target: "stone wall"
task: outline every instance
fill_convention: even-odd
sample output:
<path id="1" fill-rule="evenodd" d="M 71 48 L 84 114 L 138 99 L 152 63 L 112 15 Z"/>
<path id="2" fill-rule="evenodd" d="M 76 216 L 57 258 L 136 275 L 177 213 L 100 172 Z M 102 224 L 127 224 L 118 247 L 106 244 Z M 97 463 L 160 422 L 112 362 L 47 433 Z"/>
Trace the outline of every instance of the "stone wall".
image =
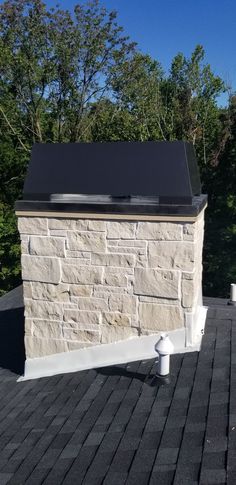
<path id="1" fill-rule="evenodd" d="M 27 359 L 91 346 L 118 341 L 132 337 L 177 329 L 185 326 L 187 314 L 195 312 L 201 296 L 203 214 L 193 223 L 173 222 L 144 222 L 50 218 L 44 217 L 19 217 L 18 222 L 22 248 L 22 274 L 24 289 L 25 317 L 25 342 Z"/>

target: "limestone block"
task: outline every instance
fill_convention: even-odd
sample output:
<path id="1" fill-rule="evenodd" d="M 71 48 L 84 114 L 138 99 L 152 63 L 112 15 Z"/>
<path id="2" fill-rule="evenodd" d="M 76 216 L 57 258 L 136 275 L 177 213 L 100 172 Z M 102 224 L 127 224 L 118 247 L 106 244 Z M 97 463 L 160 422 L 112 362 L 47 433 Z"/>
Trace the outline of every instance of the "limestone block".
<path id="1" fill-rule="evenodd" d="M 95 253 L 91 255 L 91 264 L 99 266 L 100 265 L 104 266 L 123 267 L 133 267 L 135 262 L 135 260 L 134 255 L 110 254 L 103 254 Z"/>
<path id="2" fill-rule="evenodd" d="M 29 358 L 44 357 L 42 356 L 50 355 L 67 351 L 67 345 L 65 341 L 57 339 L 39 338 L 31 336 L 25 336 L 25 341 L 26 357 Z"/>
<path id="3" fill-rule="evenodd" d="M 140 268 L 144 268 L 148 267 L 148 257 L 145 255 L 140 255 L 136 257 L 136 261 L 135 266 Z"/>
<path id="4" fill-rule="evenodd" d="M 143 268 L 135 268 L 134 277 L 134 294 L 161 297 L 178 299 L 178 292 L 180 276 L 180 271 L 171 271 L 155 270 Z"/>
<path id="5" fill-rule="evenodd" d="M 60 283 L 56 285 L 57 284 L 51 284 L 39 282 L 33 282 L 31 283 L 32 287 L 32 298 L 35 299 L 63 302 L 69 302 L 69 285 L 67 284 Z"/>
<path id="6" fill-rule="evenodd" d="M 127 287 L 128 291 L 127 289 L 128 294 L 132 294 L 133 292 L 133 275 L 132 277 L 128 277 L 127 283 Z"/>
<path id="7" fill-rule="evenodd" d="M 147 247 L 147 241 L 141 240 L 131 240 L 127 239 L 129 240 L 119 240 L 118 242 L 118 246 L 132 247 L 145 248 Z M 109 245 L 111 245 L 113 242 L 114 241 L 109 241 Z"/>
<path id="8" fill-rule="evenodd" d="M 73 322 L 88 325 L 92 324 L 93 325 L 98 325 L 100 322 L 100 313 L 98 312 L 81 311 L 72 309 L 65 309 L 64 312 L 64 321 L 67 322 Z"/>
<path id="9" fill-rule="evenodd" d="M 70 295 L 78 297 L 87 297 L 91 296 L 93 287 L 92 286 L 84 285 L 70 285 L 70 290 L 69 288 Z"/>
<path id="10" fill-rule="evenodd" d="M 88 223 L 88 228 L 89 230 L 98 231 L 105 231 L 106 229 L 106 225 L 105 221 L 99 220 L 89 220 Z"/>
<path id="11" fill-rule="evenodd" d="M 29 240 L 21 240 L 21 254 L 28 254 L 29 252 Z"/>
<path id="12" fill-rule="evenodd" d="M 200 244 L 202 244 L 204 239 L 204 226 L 200 225 L 198 225 L 196 231 L 196 235 L 195 240 Z"/>
<path id="13" fill-rule="evenodd" d="M 22 269 L 22 279 L 24 280 L 39 281 L 47 283 L 59 283 L 61 275 L 61 272 L 59 259 L 55 258 L 44 257 L 40 257 L 27 255 L 22 255 L 21 259 Z"/>
<path id="14" fill-rule="evenodd" d="M 25 318 L 24 331 L 26 337 L 26 335 L 28 336 L 32 336 L 33 332 L 33 320 L 28 318 Z"/>
<path id="15" fill-rule="evenodd" d="M 91 342 L 78 342 L 76 340 L 72 341 L 66 341 L 67 347 L 69 352 L 70 351 L 81 349 L 87 348 L 92 346 L 96 344 L 93 343 Z"/>
<path id="16" fill-rule="evenodd" d="M 51 229 L 50 231 L 49 229 L 49 235 L 51 236 L 62 237 L 66 238 L 67 236 L 67 231 L 65 230 L 61 230 L 57 229 L 59 230 L 55 229 L 56 230 Z"/>
<path id="17" fill-rule="evenodd" d="M 109 241 L 109 246 L 118 246 L 118 243 L 121 242 L 117 239 L 112 239 L 110 240 Z"/>
<path id="18" fill-rule="evenodd" d="M 70 302 L 66 303 L 63 304 L 65 310 L 78 310 L 77 297 L 75 296 L 71 296 L 70 298 Z"/>
<path id="19" fill-rule="evenodd" d="M 191 271 L 193 272 L 182 272 L 182 279 L 191 280 L 193 280 L 195 277 L 195 271 Z"/>
<path id="20" fill-rule="evenodd" d="M 193 273 L 187 274 L 189 273 L 183 273 L 182 276 L 182 304 L 184 308 L 192 308 L 195 304 L 199 296 L 199 292 L 201 288 L 202 280 L 202 271 L 201 267 L 195 269 L 197 270 Z"/>
<path id="21" fill-rule="evenodd" d="M 111 271 L 111 268 L 105 268 L 104 273 L 104 284 L 109 286 L 122 287 L 127 287 L 127 276 L 126 274 L 122 272 L 120 273 L 113 271 Z"/>
<path id="22" fill-rule="evenodd" d="M 93 296 L 99 298 L 108 298 L 110 295 L 112 293 L 127 294 L 127 287 L 106 286 L 100 285 L 95 285 L 93 291 Z"/>
<path id="23" fill-rule="evenodd" d="M 107 222 L 107 238 L 116 239 L 120 238 L 121 239 L 134 239 L 135 237 L 135 233 L 136 225 L 135 223 L 127 222 L 119 222 L 109 221 L 111 222 Z"/>
<path id="24" fill-rule="evenodd" d="M 105 233 L 92 231 L 90 232 L 68 232 L 68 250 L 86 251 L 101 252 L 105 252 L 106 248 Z"/>
<path id="25" fill-rule="evenodd" d="M 62 320 L 63 316 L 63 305 L 58 303 L 38 300 L 33 300 L 25 299 L 25 315 L 26 317 L 43 319 L 48 320 Z"/>
<path id="26" fill-rule="evenodd" d="M 96 331 L 100 330 L 100 326 L 97 325 L 99 324 L 92 324 L 78 323 L 76 324 L 72 322 L 67 322 L 62 326 L 65 328 L 77 328 L 81 330 Z M 74 325 L 73 327 L 70 325 Z"/>
<path id="27" fill-rule="evenodd" d="M 45 338 L 52 339 L 50 338 L 57 339 L 61 339 L 62 337 L 62 328 L 59 322 L 57 321 L 40 320 L 34 319 L 33 322 L 33 336 L 40 338 Z"/>
<path id="28" fill-rule="evenodd" d="M 57 218 L 59 219 L 49 218 L 48 222 L 48 226 L 50 230 L 69 230 L 76 231 L 74 230 L 82 231 L 87 230 L 88 226 L 88 222 L 87 220 L 77 219 L 65 219 Z"/>
<path id="29" fill-rule="evenodd" d="M 24 298 L 32 298 L 32 289 L 31 282 L 23 281 L 23 294 Z"/>
<path id="30" fill-rule="evenodd" d="M 75 340 L 81 342 L 99 343 L 100 341 L 100 332 L 98 331 L 92 331 L 82 330 L 74 328 L 75 329 L 70 329 L 64 328 L 63 331 L 63 338 L 66 340 Z"/>
<path id="31" fill-rule="evenodd" d="M 77 298 L 78 305 L 78 309 L 80 310 L 93 311 L 107 311 L 108 309 L 108 304 L 106 300 L 104 299 L 92 297 L 93 298 L 80 297 L 82 298 Z"/>
<path id="32" fill-rule="evenodd" d="M 139 301 L 142 302 L 158 304 L 163 305 L 177 305 L 180 300 L 180 298 L 178 299 L 172 299 L 155 297 L 143 296 L 139 296 Z"/>
<path id="33" fill-rule="evenodd" d="M 194 293 L 196 293 L 196 288 L 194 282 L 194 280 L 190 280 L 184 279 L 182 281 L 182 304 L 184 308 L 188 308 L 192 307 L 194 303 L 194 300 L 198 295 Z"/>
<path id="34" fill-rule="evenodd" d="M 102 282 L 102 276 L 103 268 L 82 267 L 66 264 L 65 264 L 63 260 L 62 265 L 62 281 L 75 284 L 86 284 L 84 285 L 93 284 L 98 284 Z"/>
<path id="35" fill-rule="evenodd" d="M 65 255 L 65 242 L 63 238 L 49 237 L 45 237 L 31 236 L 30 239 L 29 246 L 29 250 L 30 254 L 38 256 L 47 256 L 64 257 Z"/>
<path id="36" fill-rule="evenodd" d="M 87 231 L 88 229 L 88 220 L 80 219 L 76 219 L 75 222 L 75 230 L 78 231 Z"/>
<path id="37" fill-rule="evenodd" d="M 121 341 L 127 339 L 129 339 L 133 337 L 138 337 L 138 330 L 134 328 L 129 327 L 115 326 L 109 326 L 105 325 L 101 327 L 101 343 L 106 344 L 104 343 L 109 343 Z"/>
<path id="38" fill-rule="evenodd" d="M 47 218 L 26 217 L 19 217 L 18 220 L 18 229 L 21 235 L 22 234 L 27 234 L 31 235 L 35 234 L 46 235 L 48 234 L 48 222 Z"/>
<path id="39" fill-rule="evenodd" d="M 185 240 L 194 241 L 195 236 L 197 227 L 196 224 L 197 223 L 191 223 L 187 224 L 184 224 L 183 227 L 183 239 Z"/>
<path id="40" fill-rule="evenodd" d="M 103 291 L 95 290 L 93 294 L 94 297 L 99 298 L 106 299 L 106 297 L 108 301 L 108 299 L 109 293 L 107 291 Z"/>
<path id="41" fill-rule="evenodd" d="M 168 331 L 183 327 L 184 325 L 184 319 L 182 310 L 179 306 L 167 305 L 158 305 L 150 303 L 140 303 L 139 309 L 140 323 L 140 327 L 145 329 L 149 329 L 155 331 Z"/>
<path id="42" fill-rule="evenodd" d="M 157 332 L 153 330 L 150 330 L 142 328 L 140 330 L 140 336 L 144 336 L 155 335 Z"/>
<path id="43" fill-rule="evenodd" d="M 130 295 L 122 294 L 111 294 L 109 298 L 109 306 L 110 310 L 115 312 L 117 311 L 123 313 L 131 314 L 135 314 L 136 310 L 136 305 L 137 299 L 134 297 Z"/>
<path id="44" fill-rule="evenodd" d="M 64 265 L 83 266 L 89 266 L 91 263 L 89 258 L 72 258 L 66 257 L 63 262 Z"/>
<path id="45" fill-rule="evenodd" d="M 104 272 L 113 272 L 119 274 L 125 274 L 126 276 L 130 275 L 134 275 L 134 267 L 112 267 L 106 266 L 108 267 L 104 267 Z"/>
<path id="46" fill-rule="evenodd" d="M 128 316 L 121 313 L 115 312 L 104 312 L 103 315 L 102 323 L 105 324 L 115 326 L 129 327 L 130 325 L 130 319 Z"/>
<path id="47" fill-rule="evenodd" d="M 66 258 L 71 258 L 76 259 L 74 258 L 87 259 L 91 260 L 91 254 L 90 252 L 82 251 L 73 251 L 67 250 L 66 253 Z"/>
<path id="48" fill-rule="evenodd" d="M 165 222 L 139 222 L 136 235 L 137 239 L 141 239 L 161 241 L 178 241 L 182 240 L 182 228 L 181 224 L 177 223 Z"/>
<path id="49" fill-rule="evenodd" d="M 140 332 L 139 323 L 139 317 L 138 319 L 137 315 L 132 315 L 131 318 L 131 327 L 137 328 Z"/>
<path id="50" fill-rule="evenodd" d="M 118 287 L 116 286 L 125 287 L 127 286 L 127 280 L 125 276 L 123 275 L 119 275 L 115 273 L 107 273 L 109 274 L 104 274 L 104 284 L 106 285 Z"/>
<path id="51" fill-rule="evenodd" d="M 120 246 L 116 247 L 108 245 L 108 252 L 111 253 L 129 254 L 138 255 L 145 255 L 146 253 L 146 248 L 132 247 L 122 247 Z"/>
<path id="52" fill-rule="evenodd" d="M 59 219 L 49 218 L 48 220 L 48 224 L 49 230 L 75 230 L 75 220 L 73 219 L 65 219 L 57 218 Z"/>
<path id="53" fill-rule="evenodd" d="M 190 242 L 176 242 L 159 241 L 155 242 L 149 242 L 149 266 L 153 268 L 175 269 L 179 269 L 185 271 L 192 271 L 194 267 L 194 243 Z"/>

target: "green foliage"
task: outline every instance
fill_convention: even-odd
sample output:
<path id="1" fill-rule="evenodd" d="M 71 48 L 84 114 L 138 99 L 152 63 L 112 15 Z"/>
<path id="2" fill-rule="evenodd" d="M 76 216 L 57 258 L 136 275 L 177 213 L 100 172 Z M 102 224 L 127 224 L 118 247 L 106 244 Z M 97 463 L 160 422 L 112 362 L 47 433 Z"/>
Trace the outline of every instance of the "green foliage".
<path id="1" fill-rule="evenodd" d="M 229 108 L 231 128 L 231 136 L 225 140 L 225 129 L 222 130 L 222 141 L 223 149 L 215 164 L 208 169 L 207 179 L 205 184 L 209 194 L 209 206 L 206 215 L 206 232 L 204 254 L 204 287 L 205 293 L 211 296 L 229 296 L 230 283 L 236 282 L 236 97 L 231 97 Z M 223 120 L 225 120 L 226 113 L 222 113 Z"/>
<path id="2" fill-rule="evenodd" d="M 6 0 L 0 4 L 0 255 L 0 268 L 1 292 L 7 291 L 18 282 L 20 273 L 18 231 L 13 213 L 14 201 L 20 197 L 27 163 L 33 142 L 117 141 L 122 140 L 174 140 L 179 139 L 191 141 L 195 146 L 200 167 L 204 191 L 209 194 L 209 207 L 207 213 L 204 264 L 204 287 L 207 294 L 226 296 L 229 283 L 236 279 L 235 256 L 235 181 L 236 103 L 233 97 L 227 109 L 218 109 L 217 98 L 225 89 L 223 82 L 204 61 L 204 48 L 197 45 L 189 59 L 180 53 L 174 57 L 169 74 L 165 73 L 160 64 L 149 56 L 139 52 L 135 44 L 124 35 L 121 27 L 117 24 L 116 13 L 107 11 L 97 0 L 77 3 L 73 14 L 57 6 L 51 10 L 40 0 Z M 217 234 L 218 245 L 214 243 Z"/>
<path id="3" fill-rule="evenodd" d="M 90 103 L 100 99 L 106 92 L 112 68 L 129 57 L 134 49 L 134 43 L 130 43 L 122 34 L 122 29 L 116 24 L 116 12 L 109 12 L 98 4 L 97 0 L 90 1 L 87 5 L 79 4 L 74 8 L 74 17 L 68 12 L 58 8 L 47 10 L 46 5 L 40 0 L 6 0 L 0 8 L 0 42 L 2 49 L 0 60 L 1 75 L 0 80 L 7 104 L 0 105 L 5 121 L 17 133 L 20 144 L 28 148 L 33 142 L 73 142 L 86 139 L 87 126 L 84 121 Z"/>
<path id="4" fill-rule="evenodd" d="M 0 296 L 6 292 L 10 290 L 19 284 L 20 280 L 20 244 L 19 237 L 18 233 L 16 229 L 16 218 L 11 208 L 0 203 L 0 279 L 1 283 L 0 292 Z"/>
<path id="5" fill-rule="evenodd" d="M 208 209 L 206 215 L 206 223 L 207 229 L 204 247 L 204 293 L 210 296 L 229 297 L 230 284 L 236 281 L 236 201 L 235 197 L 225 195 L 216 197 L 210 200 Z"/>
<path id="6" fill-rule="evenodd" d="M 21 196 L 26 164 L 29 157 L 30 149 L 35 142 L 71 142 L 89 139 L 91 128 L 91 119 L 88 115 L 92 105 L 101 99 L 107 91 L 111 71 L 115 64 L 122 62 L 132 54 L 134 46 L 122 32 L 116 21 L 116 14 L 100 6 L 97 0 L 76 6 L 73 17 L 69 12 L 58 8 L 48 10 L 41 0 L 7 0 L 0 5 L 0 132 L 1 136 L 0 155 L 0 270 L 1 292 L 7 291 L 18 282 L 20 272 L 19 255 L 19 240 L 14 213 L 14 201 Z"/>
<path id="7" fill-rule="evenodd" d="M 119 107 L 107 99 L 105 99 L 93 105 L 91 108 L 89 116 L 90 126 L 90 139 L 94 141 L 98 141 L 102 142 L 109 141 L 120 141 L 118 140 L 126 141 L 135 140 L 133 122 L 133 120 L 128 111 L 123 108 Z"/>

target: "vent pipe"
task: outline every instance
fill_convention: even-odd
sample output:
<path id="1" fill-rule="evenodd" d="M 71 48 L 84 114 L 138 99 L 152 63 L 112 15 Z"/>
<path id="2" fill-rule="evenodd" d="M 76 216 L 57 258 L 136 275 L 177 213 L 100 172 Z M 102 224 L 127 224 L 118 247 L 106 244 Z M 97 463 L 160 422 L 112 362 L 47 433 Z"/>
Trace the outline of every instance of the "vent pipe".
<path id="1" fill-rule="evenodd" d="M 162 377 L 167 377 L 170 371 L 170 354 L 172 354 L 174 350 L 174 347 L 168 335 L 164 333 L 162 333 L 159 340 L 155 346 L 155 350 L 158 354 L 158 363 L 157 374 Z"/>
<path id="2" fill-rule="evenodd" d="M 229 304 L 232 305 L 236 306 L 236 284 L 231 284 L 230 289 L 230 299 Z"/>

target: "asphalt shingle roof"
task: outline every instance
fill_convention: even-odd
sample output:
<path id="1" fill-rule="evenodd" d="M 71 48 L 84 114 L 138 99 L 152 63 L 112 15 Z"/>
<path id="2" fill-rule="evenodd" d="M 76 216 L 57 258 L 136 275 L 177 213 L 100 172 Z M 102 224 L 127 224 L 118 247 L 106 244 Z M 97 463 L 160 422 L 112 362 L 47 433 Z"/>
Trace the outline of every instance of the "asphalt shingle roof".
<path id="1" fill-rule="evenodd" d="M 171 356 L 171 373 L 169 383 L 165 385 L 155 377 L 156 369 L 155 359 L 16 383 L 16 374 L 5 368 L 0 368 L 0 485 L 75 485 L 135 485 L 236 484 L 236 308 L 227 306 L 224 300 L 206 299 L 205 303 L 210 305 L 201 351 Z M 1 312 L 1 327 L 7 315 L 6 309 Z"/>

